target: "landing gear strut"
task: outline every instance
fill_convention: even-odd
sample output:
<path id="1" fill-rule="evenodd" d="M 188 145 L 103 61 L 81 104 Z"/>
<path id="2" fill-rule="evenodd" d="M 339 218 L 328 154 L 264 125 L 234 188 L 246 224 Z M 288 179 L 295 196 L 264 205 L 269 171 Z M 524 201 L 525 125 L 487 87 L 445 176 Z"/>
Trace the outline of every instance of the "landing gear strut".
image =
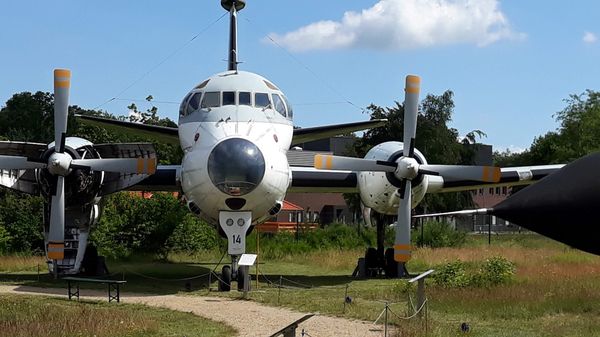
<path id="1" fill-rule="evenodd" d="M 408 272 L 405 265 L 394 260 L 394 250 L 392 247 L 385 249 L 385 218 L 383 215 L 377 214 L 375 220 L 377 232 L 377 248 L 370 247 L 366 250 L 364 260 L 365 270 L 362 276 L 359 269 L 359 276 L 370 278 L 385 274 L 386 277 L 391 278 L 405 277 L 409 276 Z"/>
<path id="2" fill-rule="evenodd" d="M 233 212 L 221 211 L 219 215 L 219 224 L 224 233 L 228 243 L 228 252 L 231 257 L 231 266 L 223 266 L 221 276 L 219 282 L 219 291 L 231 291 L 231 281 L 237 280 L 238 285 L 238 289 L 243 289 L 244 283 L 244 268 L 238 266 L 238 261 L 241 255 L 245 253 L 245 241 L 248 231 L 251 227 L 252 219 L 252 212 Z"/>

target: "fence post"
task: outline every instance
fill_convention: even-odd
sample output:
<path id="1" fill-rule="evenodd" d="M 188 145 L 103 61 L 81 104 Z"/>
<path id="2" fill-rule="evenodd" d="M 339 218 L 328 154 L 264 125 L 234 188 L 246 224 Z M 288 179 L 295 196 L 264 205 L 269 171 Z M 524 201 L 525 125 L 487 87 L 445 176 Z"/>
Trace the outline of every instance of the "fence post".
<path id="1" fill-rule="evenodd" d="M 280 302 L 280 298 L 282 283 L 282 277 L 281 275 L 279 280 L 278 295 L 278 302 L 277 300 L 278 306 Z"/>
<path id="2" fill-rule="evenodd" d="M 347 284 L 346 284 L 344 297 L 343 301 L 344 301 L 343 311 L 344 315 L 346 311 L 345 308 L 346 310 L 346 304 L 348 297 L 348 289 L 349 285 Z"/>
<path id="3" fill-rule="evenodd" d="M 384 337 L 387 337 L 388 335 L 388 302 L 385 302 L 385 308 L 384 325 Z"/>

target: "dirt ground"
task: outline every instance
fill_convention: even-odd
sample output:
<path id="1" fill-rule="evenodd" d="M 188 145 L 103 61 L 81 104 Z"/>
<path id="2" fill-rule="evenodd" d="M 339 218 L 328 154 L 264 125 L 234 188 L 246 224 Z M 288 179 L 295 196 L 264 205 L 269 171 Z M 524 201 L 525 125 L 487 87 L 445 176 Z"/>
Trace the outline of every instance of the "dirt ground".
<path id="1" fill-rule="evenodd" d="M 298 319 L 307 314 L 286 309 L 266 306 L 251 301 L 237 300 L 216 297 L 165 295 L 150 295 L 121 292 L 121 301 L 125 303 L 133 303 L 166 308 L 179 311 L 187 312 L 229 325 L 238 330 L 238 336 L 248 337 L 263 336 L 269 336 Z M 301 336 L 302 328 L 309 336 L 316 337 L 339 336 L 355 336 L 368 337 L 383 336 L 382 325 L 374 325 L 370 322 L 351 320 L 320 315 L 317 314 L 300 325 L 296 335 Z M 23 286 L 0 285 L 0 293 L 5 293 L 67 297 L 67 289 L 27 287 Z M 107 295 L 104 291 L 81 289 L 81 299 L 107 300 Z"/>

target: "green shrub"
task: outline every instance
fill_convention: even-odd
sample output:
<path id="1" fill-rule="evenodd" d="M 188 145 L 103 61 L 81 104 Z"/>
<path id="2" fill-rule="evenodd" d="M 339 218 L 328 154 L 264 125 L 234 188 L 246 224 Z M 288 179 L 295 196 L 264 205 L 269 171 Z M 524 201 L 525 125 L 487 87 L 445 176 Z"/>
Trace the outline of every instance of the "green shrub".
<path id="1" fill-rule="evenodd" d="M 216 229 L 202 221 L 189 212 L 184 217 L 182 222 L 178 225 L 176 227 L 167 241 L 167 249 L 170 251 L 191 254 L 196 252 L 215 249 L 219 247 L 219 236 Z"/>
<path id="2" fill-rule="evenodd" d="M 513 278 L 515 271 L 515 264 L 503 257 L 495 256 L 487 259 L 481 267 L 477 275 L 478 277 L 474 279 L 472 283 L 479 286 L 493 286 L 509 282 Z"/>
<path id="3" fill-rule="evenodd" d="M 446 288 L 457 287 L 467 287 L 470 283 L 470 279 L 466 273 L 464 263 L 459 260 L 455 260 L 457 261 L 449 262 L 437 267 L 435 272 L 433 276 L 434 283 Z"/>
<path id="4" fill-rule="evenodd" d="M 18 193 L 10 190 L 0 189 L 0 224 L 4 224 L 5 236 L 5 251 L 11 253 L 19 253 L 33 254 L 44 251 L 43 231 L 43 199 L 40 197 L 36 197 Z"/>
<path id="5" fill-rule="evenodd" d="M 472 286 L 479 287 L 488 287 L 495 286 L 509 282 L 513 278 L 515 271 L 515 267 L 513 263 L 502 257 L 492 257 L 484 261 L 475 272 L 468 273 L 466 269 L 466 264 L 459 260 L 453 261 L 436 267 L 433 275 L 433 279 L 436 284 L 447 288 Z"/>
<path id="6" fill-rule="evenodd" d="M 8 232 L 1 221 L 0 222 L 0 255 L 4 255 L 4 254 L 8 253 L 9 241 L 10 243 L 11 238 Z"/>
<path id="7" fill-rule="evenodd" d="M 414 241 L 417 245 L 435 248 L 446 247 L 453 247 L 462 246 L 466 241 L 467 236 L 465 232 L 455 230 L 449 223 L 436 221 L 428 221 L 424 223 L 423 236 L 421 236 L 421 229 L 417 228 L 412 234 Z"/>
<path id="8" fill-rule="evenodd" d="M 270 259 L 277 259 L 286 256 L 307 253 L 313 251 L 333 249 L 344 250 L 358 248 L 365 248 L 376 244 L 376 234 L 374 229 L 368 228 L 359 228 L 342 224 L 332 224 L 323 228 L 307 231 L 300 230 L 298 236 L 293 232 L 283 232 L 274 234 L 264 233 L 260 235 L 260 250 L 263 257 Z M 255 251 L 256 245 L 256 235 L 252 234 L 247 239 L 247 251 Z"/>

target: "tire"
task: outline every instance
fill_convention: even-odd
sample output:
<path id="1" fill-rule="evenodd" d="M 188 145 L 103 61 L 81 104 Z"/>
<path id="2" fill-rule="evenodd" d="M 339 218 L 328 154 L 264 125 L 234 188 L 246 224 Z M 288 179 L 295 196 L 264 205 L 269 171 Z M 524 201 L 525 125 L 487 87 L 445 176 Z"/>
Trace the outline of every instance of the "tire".
<path id="1" fill-rule="evenodd" d="M 378 265 L 377 250 L 376 248 L 370 247 L 366 250 L 365 257 L 365 262 L 367 273 L 367 277 L 373 277 L 377 276 Z"/>
<path id="2" fill-rule="evenodd" d="M 237 276 L 237 283 L 238 291 L 244 291 L 245 280 L 246 272 L 245 268 L 240 266 L 238 269 Z M 250 290 L 250 282 L 248 285 L 248 290 Z"/>
<path id="3" fill-rule="evenodd" d="M 394 258 L 394 249 L 392 248 L 387 248 L 385 252 L 385 271 L 386 277 L 391 278 L 397 278 L 398 276 L 398 263 Z"/>
<path id="4" fill-rule="evenodd" d="M 222 271 L 221 276 L 218 283 L 219 291 L 227 292 L 230 291 L 231 287 L 231 267 L 227 265 L 222 267 Z"/>

